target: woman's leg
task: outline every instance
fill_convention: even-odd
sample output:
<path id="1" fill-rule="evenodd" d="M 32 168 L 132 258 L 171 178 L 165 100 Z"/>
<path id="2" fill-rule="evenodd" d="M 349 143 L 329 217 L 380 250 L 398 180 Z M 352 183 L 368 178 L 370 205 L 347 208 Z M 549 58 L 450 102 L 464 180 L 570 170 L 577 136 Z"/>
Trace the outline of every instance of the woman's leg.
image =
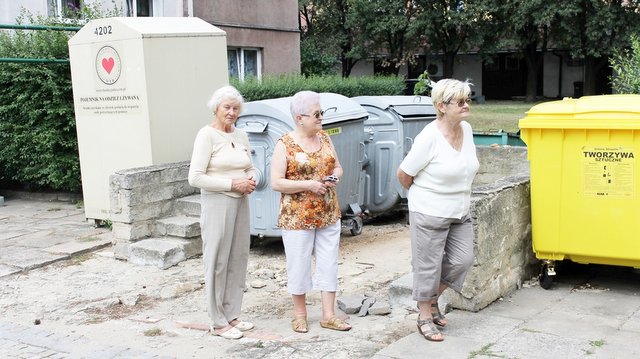
<path id="1" fill-rule="evenodd" d="M 292 296 L 292 300 L 294 308 L 294 317 L 306 317 L 307 313 L 306 308 L 306 294 L 312 287 L 311 267 L 313 247 L 314 230 L 282 230 L 282 236 L 287 264 L 288 286 L 288 291 Z"/>
<path id="2" fill-rule="evenodd" d="M 241 314 L 241 310 L 245 288 L 246 276 L 250 245 L 250 218 L 249 201 L 247 197 L 237 199 L 237 205 L 235 209 L 228 208 L 229 211 L 233 210 L 235 213 L 235 219 L 227 270 L 226 287 L 223 300 L 223 305 L 226 317 L 231 325 L 236 325 Z"/>
<path id="3" fill-rule="evenodd" d="M 438 297 L 441 284 L 440 280 L 442 268 L 442 260 L 449 226 L 445 218 L 429 216 L 415 212 L 410 212 L 410 228 L 412 252 L 413 286 L 413 299 L 419 302 L 428 302 L 429 305 L 434 299 Z"/>
<path id="4" fill-rule="evenodd" d="M 338 221 L 335 223 L 316 230 L 316 234 L 314 244 L 314 250 L 316 262 L 316 266 L 315 277 L 313 282 L 314 288 L 321 291 L 322 303 L 322 320 L 329 320 L 335 316 L 335 292 L 337 291 L 338 261 L 341 223 Z"/>
<path id="5" fill-rule="evenodd" d="M 451 225 L 445 248 L 445 254 L 442 260 L 442 284 L 447 286 L 457 292 L 461 292 L 464 281 L 469 269 L 473 263 L 474 257 L 474 252 L 473 244 L 474 236 L 471 218 L 468 215 L 459 220 L 453 219 Z"/>
<path id="6" fill-rule="evenodd" d="M 230 228 L 233 228 L 234 220 L 230 219 L 227 209 L 230 197 L 220 194 L 202 194 L 201 199 L 201 232 L 203 244 L 203 260 L 205 275 L 205 288 L 207 300 L 207 309 L 213 328 L 224 328 L 228 326 L 228 320 L 224 312 L 224 297 L 227 281 L 227 268 L 231 244 Z"/>

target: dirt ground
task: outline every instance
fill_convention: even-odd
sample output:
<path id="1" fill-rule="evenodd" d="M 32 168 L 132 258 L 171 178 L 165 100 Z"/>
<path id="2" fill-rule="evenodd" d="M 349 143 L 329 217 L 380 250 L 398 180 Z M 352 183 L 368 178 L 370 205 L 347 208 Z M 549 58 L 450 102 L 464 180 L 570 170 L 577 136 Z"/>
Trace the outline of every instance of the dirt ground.
<path id="1" fill-rule="evenodd" d="M 201 257 L 190 259 L 166 270 L 137 266 L 114 259 L 110 248 L 94 253 L 0 280 L 0 310 L 5 321 L 34 326 L 37 320 L 42 328 L 51 331 L 85 336 L 92 340 L 182 358 L 252 357 L 265 358 L 296 357 L 304 358 L 341 357 L 370 357 L 386 345 L 410 333 L 414 328 L 412 313 L 400 308 L 393 308 L 391 313 L 383 316 L 369 315 L 362 317 L 351 315 L 348 320 L 355 327 L 350 333 L 343 333 L 321 329 L 318 323 L 320 316 L 320 294 L 314 291 L 308 296 L 310 333 L 304 334 L 293 333 L 290 328 L 291 302 L 286 290 L 285 260 L 281 241 L 253 245 L 251 250 L 242 319 L 253 321 L 257 326 L 239 341 L 226 340 L 207 333 L 208 322 L 203 287 Z M 363 295 L 374 296 L 379 301 L 388 301 L 388 284 L 410 271 L 410 248 L 408 226 L 400 221 L 387 221 L 366 224 L 361 235 L 353 236 L 345 229 L 342 235 L 339 274 L 340 291 L 337 296 Z"/>

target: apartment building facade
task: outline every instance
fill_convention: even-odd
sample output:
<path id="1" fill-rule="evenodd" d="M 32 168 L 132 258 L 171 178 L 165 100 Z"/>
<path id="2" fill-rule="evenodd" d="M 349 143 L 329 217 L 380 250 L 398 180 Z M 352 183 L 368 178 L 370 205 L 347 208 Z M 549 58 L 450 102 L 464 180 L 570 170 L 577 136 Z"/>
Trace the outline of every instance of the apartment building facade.
<path id="1" fill-rule="evenodd" d="M 157 16 L 162 17 L 184 17 L 191 16 L 198 17 L 227 32 L 227 53 L 229 74 L 240 79 L 250 76 L 261 78 L 265 74 L 275 74 L 300 73 L 300 37 L 298 27 L 298 0 L 112 0 L 18 0 L 0 2 L 0 24 L 14 24 L 23 9 L 35 15 L 58 17 L 62 20 L 72 17 L 83 6 L 96 5 L 104 11 L 113 9 L 114 5 L 120 10 L 124 16 L 135 17 Z"/>

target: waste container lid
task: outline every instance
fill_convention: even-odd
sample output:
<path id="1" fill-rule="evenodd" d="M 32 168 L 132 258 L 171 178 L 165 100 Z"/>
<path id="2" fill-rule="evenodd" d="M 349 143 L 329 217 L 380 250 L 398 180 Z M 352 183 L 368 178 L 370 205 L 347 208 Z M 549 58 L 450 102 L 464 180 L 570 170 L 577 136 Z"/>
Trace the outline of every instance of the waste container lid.
<path id="1" fill-rule="evenodd" d="M 433 106 L 431 98 L 426 96 L 402 96 L 361 96 L 353 97 L 352 99 L 360 104 L 375 107 L 385 111 L 391 108 L 403 117 L 411 117 L 428 115 L 429 116 L 435 116 L 436 112 Z"/>
<path id="2" fill-rule="evenodd" d="M 323 124 L 328 124 L 353 120 L 364 119 L 368 116 L 368 112 L 360 105 L 349 98 L 339 94 L 333 93 L 319 93 L 321 106 L 325 113 L 323 117 Z M 289 122 L 293 125 L 293 119 L 290 110 L 291 97 L 282 97 L 284 98 L 269 99 L 249 102 L 245 104 L 243 111 L 241 116 L 249 116 L 277 118 Z"/>
<path id="3" fill-rule="evenodd" d="M 640 95 L 622 94 L 624 95 L 610 95 L 586 96 L 578 99 L 568 98 L 558 101 L 545 102 L 534 106 L 526 113 L 526 117 L 518 121 L 520 129 L 529 128 L 587 129 L 640 129 Z"/>

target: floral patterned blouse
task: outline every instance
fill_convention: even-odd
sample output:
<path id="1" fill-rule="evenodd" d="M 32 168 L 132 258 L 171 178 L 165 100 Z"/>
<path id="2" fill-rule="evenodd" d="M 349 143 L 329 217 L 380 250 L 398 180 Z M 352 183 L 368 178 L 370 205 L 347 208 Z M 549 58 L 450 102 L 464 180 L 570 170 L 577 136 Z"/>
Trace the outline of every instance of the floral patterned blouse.
<path id="1" fill-rule="evenodd" d="M 319 195 L 309 191 L 305 191 L 291 194 L 281 194 L 280 207 L 280 214 L 278 220 L 278 227 L 289 230 L 299 230 L 321 228 L 334 223 L 340 219 L 341 213 L 335 188 L 329 188 L 324 195 Z M 329 142 L 329 136 L 323 131 L 319 132 L 321 145 L 320 150 L 313 152 L 304 152 L 300 146 L 294 142 L 293 138 L 288 133 L 280 138 L 285 146 L 287 165 L 285 178 L 293 180 L 320 180 L 324 177 L 332 174 L 335 166 L 336 161 Z"/>

